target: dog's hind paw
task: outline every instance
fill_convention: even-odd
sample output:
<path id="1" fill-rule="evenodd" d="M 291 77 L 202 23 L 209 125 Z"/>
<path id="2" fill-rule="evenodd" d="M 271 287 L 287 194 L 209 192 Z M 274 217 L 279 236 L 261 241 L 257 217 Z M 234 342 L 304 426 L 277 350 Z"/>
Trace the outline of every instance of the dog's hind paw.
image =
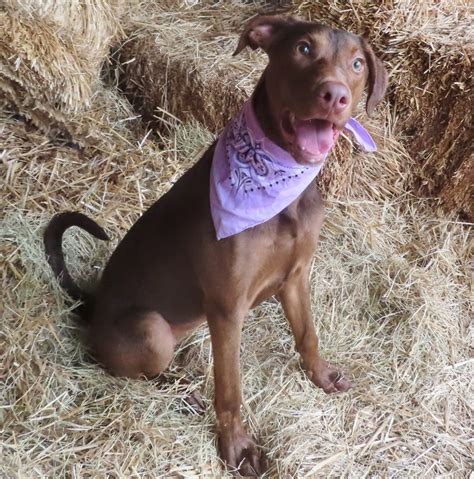
<path id="1" fill-rule="evenodd" d="M 344 376 L 344 373 L 334 366 L 321 359 L 318 362 L 317 366 L 307 371 L 307 375 L 315 385 L 323 389 L 325 393 L 329 394 L 336 393 L 345 392 L 352 388 L 353 384 Z"/>
<path id="2" fill-rule="evenodd" d="M 206 407 L 202 395 L 198 390 L 194 391 L 183 399 L 187 406 L 187 409 L 196 414 L 201 415 L 205 414 Z"/>

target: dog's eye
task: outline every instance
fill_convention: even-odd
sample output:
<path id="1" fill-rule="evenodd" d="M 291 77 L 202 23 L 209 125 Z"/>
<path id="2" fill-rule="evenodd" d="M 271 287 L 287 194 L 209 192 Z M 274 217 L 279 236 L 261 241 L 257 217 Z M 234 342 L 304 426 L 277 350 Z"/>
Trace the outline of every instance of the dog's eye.
<path id="1" fill-rule="evenodd" d="M 363 66 L 362 59 L 358 58 L 356 59 L 355 59 L 353 63 L 353 67 L 356 72 L 360 72 L 361 71 Z"/>
<path id="2" fill-rule="evenodd" d="M 311 49 L 310 45 L 306 42 L 299 42 L 296 47 L 298 52 L 303 55 L 306 56 L 310 55 Z"/>

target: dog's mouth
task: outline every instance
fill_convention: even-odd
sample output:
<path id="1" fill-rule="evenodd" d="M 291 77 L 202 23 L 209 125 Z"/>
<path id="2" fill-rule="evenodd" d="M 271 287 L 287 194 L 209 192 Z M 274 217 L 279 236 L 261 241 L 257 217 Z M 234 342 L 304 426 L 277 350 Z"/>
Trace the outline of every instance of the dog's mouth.
<path id="1" fill-rule="evenodd" d="M 321 162 L 335 143 L 341 131 L 335 124 L 328 120 L 315 118 L 303 120 L 298 118 L 289 111 L 282 115 L 281 126 L 284 138 L 289 147 L 290 153 L 299 161 L 305 162 L 313 164 Z"/>

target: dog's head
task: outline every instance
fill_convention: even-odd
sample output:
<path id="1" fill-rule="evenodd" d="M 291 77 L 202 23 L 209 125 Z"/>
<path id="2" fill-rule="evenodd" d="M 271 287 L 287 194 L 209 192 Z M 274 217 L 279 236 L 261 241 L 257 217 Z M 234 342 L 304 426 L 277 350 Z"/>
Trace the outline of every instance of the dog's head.
<path id="1" fill-rule="evenodd" d="M 364 88 L 368 86 L 366 110 L 370 116 L 375 107 L 382 99 L 386 91 L 388 75 L 382 63 L 375 55 L 371 47 L 363 38 L 342 30 L 333 29 L 318 23 L 303 21 L 293 16 L 258 16 L 249 22 L 240 37 L 234 56 L 247 46 L 253 49 L 261 48 L 269 55 L 269 63 L 265 72 L 264 81 L 274 128 L 282 144 L 300 163 L 316 163 L 322 160 L 351 116 L 362 95 Z"/>

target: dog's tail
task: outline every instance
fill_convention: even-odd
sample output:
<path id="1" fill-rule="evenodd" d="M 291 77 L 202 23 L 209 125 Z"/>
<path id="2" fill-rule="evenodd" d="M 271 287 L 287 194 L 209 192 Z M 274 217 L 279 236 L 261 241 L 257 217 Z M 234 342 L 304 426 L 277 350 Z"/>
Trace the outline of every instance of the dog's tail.
<path id="1" fill-rule="evenodd" d="M 46 228 L 44 235 L 44 243 L 47 260 L 56 276 L 61 286 L 73 300 L 78 300 L 82 302 L 82 307 L 77 308 L 77 312 L 82 316 L 89 312 L 93 302 L 93 297 L 78 287 L 73 280 L 69 273 L 65 263 L 62 247 L 62 238 L 64 233 L 69 227 L 74 226 L 79 227 L 95 237 L 102 240 L 107 240 L 109 239 L 104 230 L 90 218 L 78 212 L 65 212 L 54 216 Z"/>

